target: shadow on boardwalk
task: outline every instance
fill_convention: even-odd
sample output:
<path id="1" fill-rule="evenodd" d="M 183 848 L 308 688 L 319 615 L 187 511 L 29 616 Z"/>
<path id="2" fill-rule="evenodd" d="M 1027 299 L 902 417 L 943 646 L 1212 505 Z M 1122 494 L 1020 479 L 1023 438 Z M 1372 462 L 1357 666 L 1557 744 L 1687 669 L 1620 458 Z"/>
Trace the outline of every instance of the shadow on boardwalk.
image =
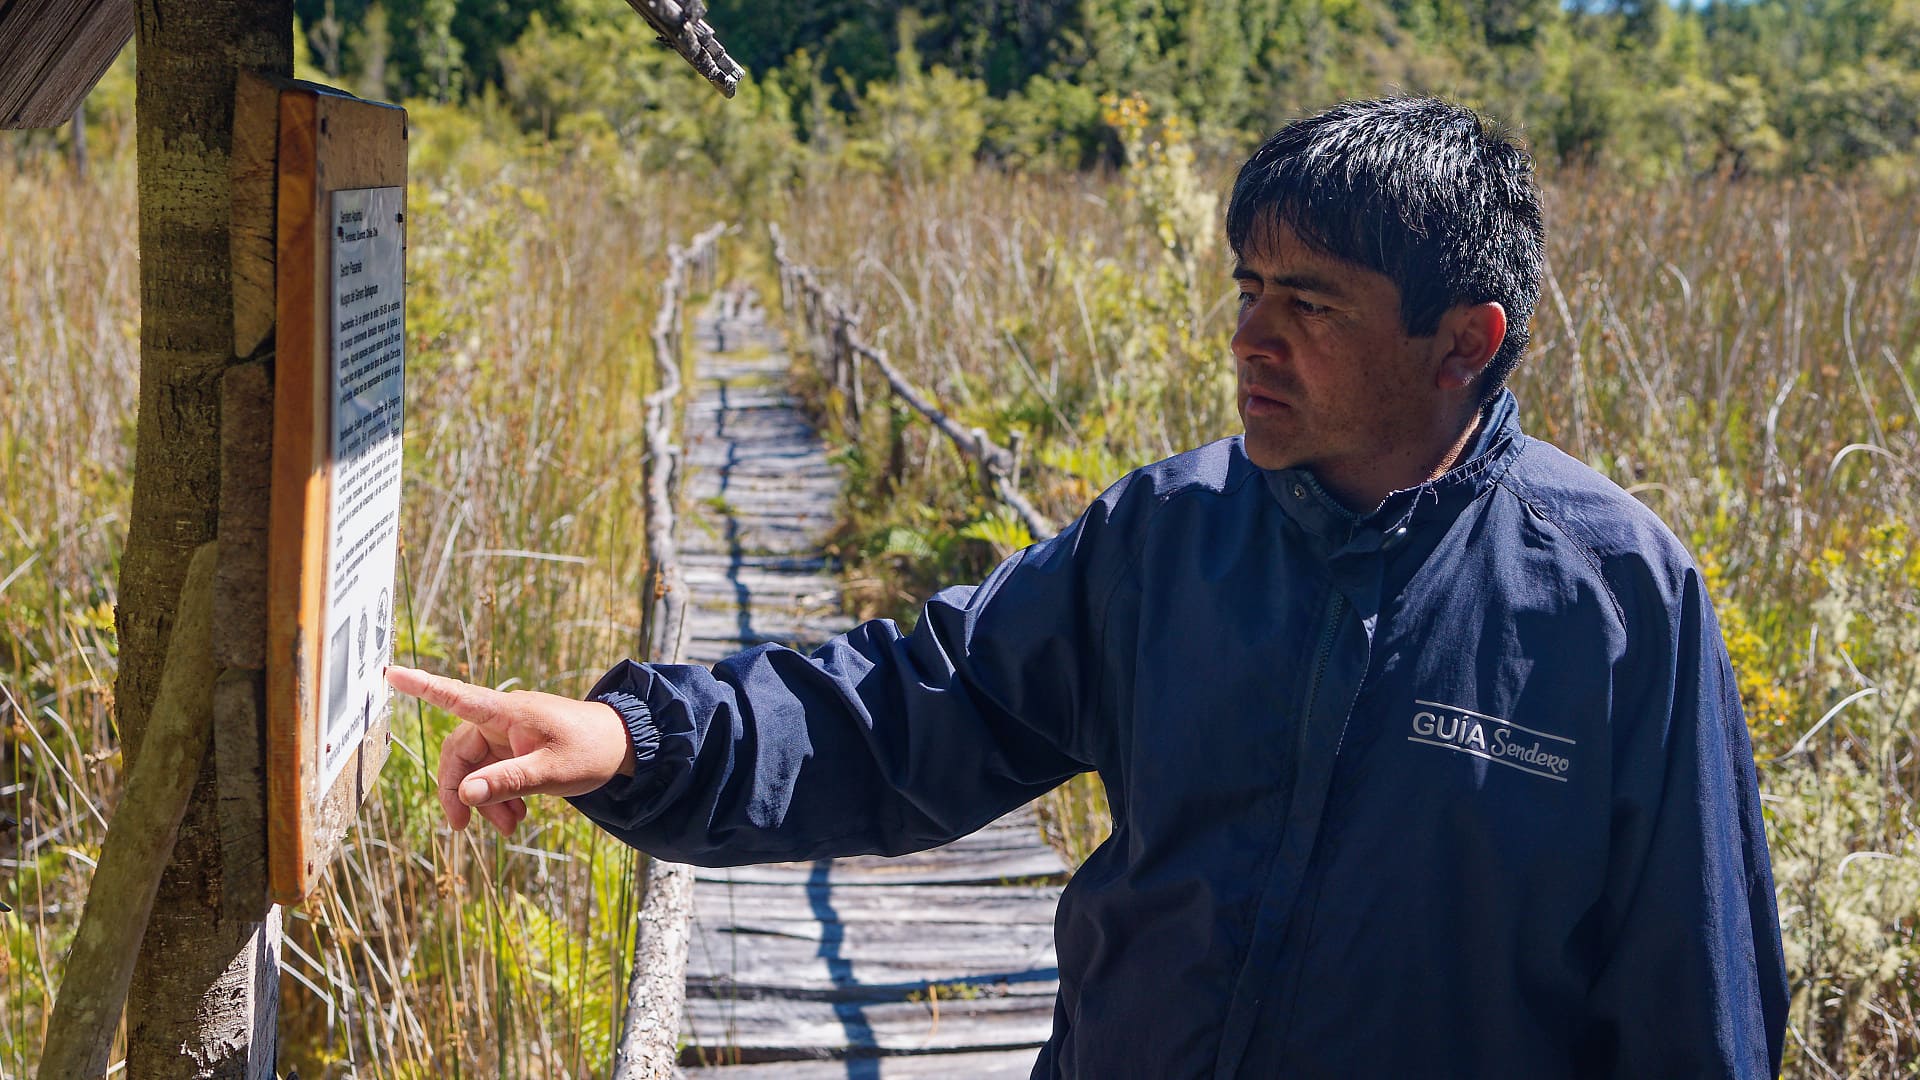
<path id="1" fill-rule="evenodd" d="M 1051 923 L 1065 867 L 1042 842 L 1029 809 L 941 849 L 895 859 L 871 857 L 698 871 L 683 1064 L 693 1076 L 822 1078 L 1025 1077 L 1050 1028 L 1057 979 Z M 685 516 L 679 541 L 690 597 L 687 659 L 708 665 L 742 648 L 769 641 L 810 649 L 850 625 L 838 606 L 838 584 L 818 545 L 835 520 L 841 479 L 788 391 L 785 347 L 752 293 L 727 289 L 696 322 L 696 380 L 686 422 Z"/>

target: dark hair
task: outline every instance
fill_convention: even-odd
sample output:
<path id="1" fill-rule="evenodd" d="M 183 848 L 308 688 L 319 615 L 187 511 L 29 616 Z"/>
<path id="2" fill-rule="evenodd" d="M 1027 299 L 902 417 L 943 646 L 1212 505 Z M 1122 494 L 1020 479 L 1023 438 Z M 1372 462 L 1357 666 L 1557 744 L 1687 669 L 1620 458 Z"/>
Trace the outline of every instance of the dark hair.
<path id="1" fill-rule="evenodd" d="M 1342 103 L 1317 115 L 1292 122 L 1270 137 L 1239 170 L 1225 220 L 1229 244 L 1238 257 L 1264 219 L 1283 221 L 1306 244 L 1324 254 L 1381 273 L 1399 287 L 1404 331 L 1417 337 L 1434 333 L 1441 316 L 1454 305 L 1499 302 L 1509 318 L 1506 338 L 1482 375 L 1481 403 L 1496 394 L 1524 353 L 1544 260 L 1544 226 L 1531 158 L 1501 126 L 1483 120 L 1470 109 L 1433 98 L 1404 97 Z"/>

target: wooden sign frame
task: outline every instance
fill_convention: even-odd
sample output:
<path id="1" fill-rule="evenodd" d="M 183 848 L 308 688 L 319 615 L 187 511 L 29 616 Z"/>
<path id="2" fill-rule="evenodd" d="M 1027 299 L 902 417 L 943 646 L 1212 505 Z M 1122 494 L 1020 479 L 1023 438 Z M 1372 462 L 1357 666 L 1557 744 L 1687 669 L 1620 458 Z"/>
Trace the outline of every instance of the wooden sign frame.
<path id="1" fill-rule="evenodd" d="M 296 904 L 312 892 L 377 778 L 388 752 L 390 709 L 372 717 L 359 745 L 327 790 L 320 791 L 320 684 L 331 523 L 329 502 L 333 421 L 333 279 L 330 206 L 332 193 L 364 188 L 406 188 L 406 111 L 306 83 L 258 84 L 250 92 L 277 95 L 277 164 L 274 257 L 274 420 L 267 577 L 267 841 L 269 894 L 277 903 Z M 257 96 L 251 107 L 264 119 L 265 101 Z"/>

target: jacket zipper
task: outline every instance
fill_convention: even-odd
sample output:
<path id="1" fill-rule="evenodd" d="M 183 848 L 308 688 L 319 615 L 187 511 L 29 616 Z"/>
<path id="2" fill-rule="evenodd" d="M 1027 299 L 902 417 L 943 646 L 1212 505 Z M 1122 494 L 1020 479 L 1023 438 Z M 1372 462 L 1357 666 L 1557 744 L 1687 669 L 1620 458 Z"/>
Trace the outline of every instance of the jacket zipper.
<path id="1" fill-rule="evenodd" d="M 1347 605 L 1346 596 L 1330 586 L 1330 597 L 1325 608 L 1326 616 L 1321 627 L 1312 672 L 1296 736 L 1294 801 L 1297 806 L 1299 787 L 1306 758 L 1312 719 L 1322 681 L 1329 665 L 1336 634 Z M 1242 999 L 1242 989 L 1237 986 L 1234 1006 L 1222 1037 L 1222 1059 L 1216 1070 L 1216 1076 L 1237 1075 L 1246 1047 L 1253 1013 L 1260 1007 L 1260 996 L 1256 993 L 1249 999 Z M 1292 807 L 1287 810 L 1288 820 L 1282 823 L 1280 846 L 1284 852 L 1292 826 Z M 1286 920 L 1282 919 L 1269 933 L 1283 934 Z M 1271 957 L 1275 947 L 1269 947 L 1260 954 Z M 1256 939 L 1252 948 L 1259 948 L 1260 931 L 1256 930 Z"/>
<path id="2" fill-rule="evenodd" d="M 1298 743 L 1299 754 L 1296 758 L 1296 772 L 1299 767 L 1306 749 L 1307 735 L 1323 676 L 1329 663 L 1335 635 L 1346 604 L 1345 596 L 1336 589 L 1332 593 L 1327 609 L 1328 614 L 1321 630 L 1314 669 L 1304 707 Z"/>

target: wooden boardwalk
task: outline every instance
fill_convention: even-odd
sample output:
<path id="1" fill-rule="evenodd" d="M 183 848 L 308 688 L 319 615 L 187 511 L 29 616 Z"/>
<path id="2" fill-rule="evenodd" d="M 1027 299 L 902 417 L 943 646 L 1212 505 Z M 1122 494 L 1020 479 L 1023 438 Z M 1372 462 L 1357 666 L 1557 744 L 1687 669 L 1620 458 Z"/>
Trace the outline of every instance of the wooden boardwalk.
<path id="1" fill-rule="evenodd" d="M 1065 866 L 1042 842 L 1030 810 L 1023 810 L 945 848 L 896 859 L 872 857 L 697 871 L 683 1062 L 689 1075 L 718 1080 L 961 1077 L 989 1080 L 1026 1077 L 1050 1026 L 1057 979 L 1051 925 Z M 678 540 L 690 597 L 687 661 L 709 664 L 741 648 L 770 641 L 810 648 L 850 625 L 838 606 L 838 584 L 818 545 L 836 516 L 840 478 L 788 391 L 785 346 L 751 293 L 726 290 L 696 320 L 696 380 L 687 418 L 683 517 Z"/>

